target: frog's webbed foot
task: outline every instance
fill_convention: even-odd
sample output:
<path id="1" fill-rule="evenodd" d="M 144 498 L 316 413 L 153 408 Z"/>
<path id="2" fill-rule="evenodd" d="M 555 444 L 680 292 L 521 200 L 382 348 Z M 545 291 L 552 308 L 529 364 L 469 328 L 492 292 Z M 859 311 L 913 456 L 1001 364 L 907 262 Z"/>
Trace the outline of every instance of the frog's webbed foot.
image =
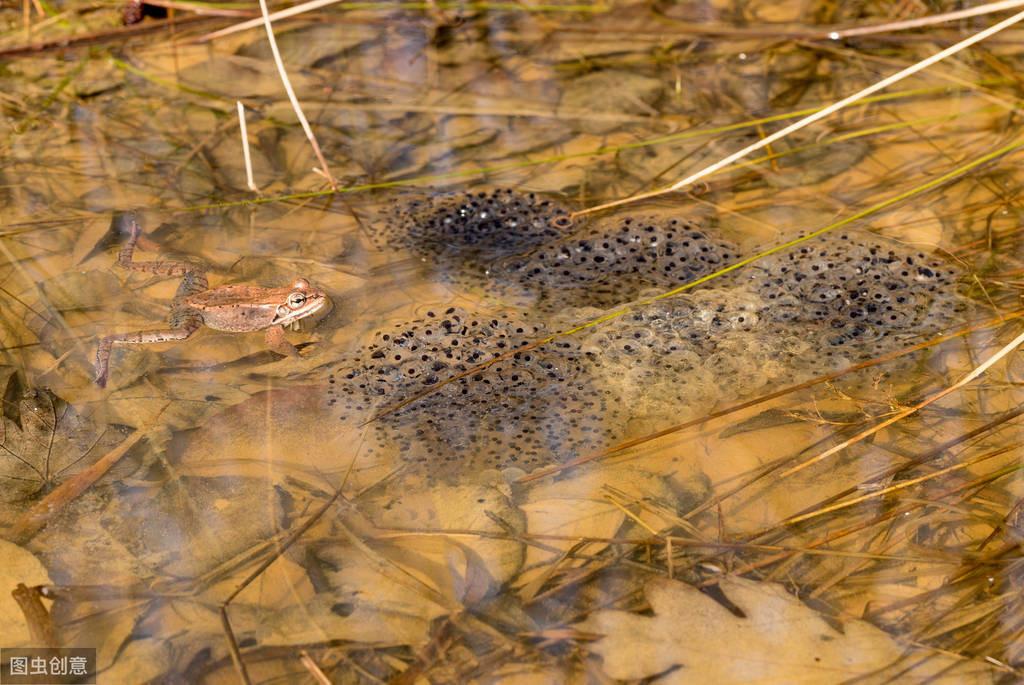
<path id="1" fill-rule="evenodd" d="M 109 359 L 113 345 L 118 344 L 145 344 L 187 339 L 200 326 L 191 324 L 180 328 L 150 331 L 139 331 L 112 335 L 101 338 L 97 347 L 95 367 L 95 383 L 101 388 L 106 386 L 109 368 Z"/>
<path id="2" fill-rule="evenodd" d="M 267 346 L 273 351 L 286 356 L 300 356 L 298 349 L 290 342 L 286 339 L 283 327 L 279 325 L 265 329 L 265 338 Z"/>

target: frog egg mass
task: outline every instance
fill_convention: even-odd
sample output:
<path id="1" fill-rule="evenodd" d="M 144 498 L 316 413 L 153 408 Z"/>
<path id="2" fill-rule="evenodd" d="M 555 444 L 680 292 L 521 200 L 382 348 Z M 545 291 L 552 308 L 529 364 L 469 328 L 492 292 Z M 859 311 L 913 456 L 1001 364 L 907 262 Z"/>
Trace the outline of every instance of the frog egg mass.
<path id="1" fill-rule="evenodd" d="M 765 302 L 762 315 L 777 324 L 815 331 L 826 355 L 841 350 L 851 358 L 866 359 L 895 349 L 913 338 L 932 334 L 962 319 L 970 303 L 956 293 L 955 283 L 960 274 L 952 266 L 918 251 L 871 234 L 845 231 L 834 235 L 826 235 L 769 256 L 739 270 L 732 280 L 752 288 Z"/>
<path id="2" fill-rule="evenodd" d="M 534 291 L 539 297 L 536 307 L 550 312 L 566 306 L 611 307 L 632 299 L 644 288 L 670 289 L 723 267 L 737 256 L 735 248 L 727 242 L 713 239 L 693 222 L 680 219 L 629 218 L 598 221 L 560 243 L 541 247 L 524 256 L 513 258 L 491 269 L 496 279 L 512 281 L 522 288 Z"/>
<path id="3" fill-rule="evenodd" d="M 521 253 L 532 248 L 558 240 L 572 224 L 568 211 L 554 199 L 543 199 L 532 193 L 525 194 L 506 189 L 500 189 L 489 192 L 468 192 L 413 197 L 404 203 L 389 203 L 383 212 L 383 230 L 377 236 L 378 242 L 394 247 L 405 248 L 423 257 L 438 260 L 445 266 L 456 266 L 464 263 L 480 265 L 503 256 Z"/>
<path id="4" fill-rule="evenodd" d="M 432 473 L 452 476 L 471 468 L 504 468 L 516 465 L 527 470 L 550 461 L 551 455 L 572 456 L 581 450 L 601 444 L 606 434 L 606 405 L 601 392 L 591 381 L 577 341 L 559 341 L 537 349 L 518 350 L 546 333 L 542 325 L 528 323 L 508 313 L 490 316 L 451 309 L 378 332 L 372 341 L 330 376 L 329 404 L 341 410 L 345 416 L 362 416 L 414 398 L 422 391 L 498 357 L 508 356 L 490 367 L 441 386 L 437 391 L 383 416 L 375 422 L 378 437 L 414 463 L 427 464 Z"/>
<path id="5" fill-rule="evenodd" d="M 742 258 L 738 247 L 683 218 L 612 217 L 581 225 L 568 235 L 566 209 L 538 197 L 503 190 L 416 200 L 394 212 L 406 233 L 390 243 L 438 257 L 457 255 L 492 280 L 487 288 L 531 293 L 530 309 L 501 308 L 498 314 L 451 309 L 386 329 L 332 372 L 329 403 L 347 420 L 362 420 L 385 409 L 371 425 L 375 442 L 437 476 L 452 477 L 480 468 L 532 468 L 570 459 L 629 436 L 630 422 L 646 418 L 674 422 L 710 411 L 716 404 L 754 395 L 900 349 L 963 321 L 971 303 L 956 293 L 957 268 L 917 250 L 867 232 L 847 231 L 817 237 L 776 252 L 673 297 L 649 302 L 651 297 L 718 270 Z M 626 313 L 533 348 L 530 344 L 604 315 L 611 307 Z M 475 366 L 497 359 L 501 361 L 478 371 Z"/>

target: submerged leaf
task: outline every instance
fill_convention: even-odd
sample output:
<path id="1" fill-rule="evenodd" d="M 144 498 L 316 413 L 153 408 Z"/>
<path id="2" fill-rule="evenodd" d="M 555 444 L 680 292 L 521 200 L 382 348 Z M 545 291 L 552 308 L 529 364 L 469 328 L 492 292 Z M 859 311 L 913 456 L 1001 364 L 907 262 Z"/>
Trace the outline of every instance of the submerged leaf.
<path id="1" fill-rule="evenodd" d="M 598 611 L 576 627 L 605 636 L 590 647 L 603 658 L 604 672 L 615 679 L 641 679 L 666 674 L 657 681 L 666 685 L 690 683 L 743 684 L 757 683 L 828 684 L 858 679 L 858 683 L 893 682 L 910 674 L 916 679 L 931 676 L 930 683 L 992 683 L 993 670 L 984 663 L 957 659 L 945 654 L 899 643 L 895 638 L 863 620 L 845 620 L 838 627 L 832 617 L 823 617 L 786 591 L 781 584 L 757 582 L 738 577 L 724 577 L 720 583 L 721 592 L 744 614 L 739 616 L 698 589 L 680 582 L 659 578 L 648 582 L 644 592 L 655 614 L 651 616 L 613 610 Z"/>

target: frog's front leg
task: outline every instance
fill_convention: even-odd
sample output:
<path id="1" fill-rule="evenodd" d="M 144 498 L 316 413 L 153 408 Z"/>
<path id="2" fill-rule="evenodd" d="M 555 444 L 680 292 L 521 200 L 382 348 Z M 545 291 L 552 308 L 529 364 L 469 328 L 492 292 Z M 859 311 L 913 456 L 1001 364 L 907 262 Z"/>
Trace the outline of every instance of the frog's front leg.
<path id="1" fill-rule="evenodd" d="M 111 335 L 101 339 L 98 346 L 96 356 L 96 370 L 95 383 L 101 387 L 105 387 L 107 381 L 109 366 L 109 359 L 113 344 L 146 344 L 187 339 L 202 325 L 198 320 L 186 322 L 181 327 L 152 331 L 141 331 Z"/>
<path id="2" fill-rule="evenodd" d="M 273 351 L 286 356 L 299 356 L 298 349 L 290 342 L 285 338 L 284 328 L 280 325 L 275 325 L 266 329 L 265 334 L 266 345 Z"/>

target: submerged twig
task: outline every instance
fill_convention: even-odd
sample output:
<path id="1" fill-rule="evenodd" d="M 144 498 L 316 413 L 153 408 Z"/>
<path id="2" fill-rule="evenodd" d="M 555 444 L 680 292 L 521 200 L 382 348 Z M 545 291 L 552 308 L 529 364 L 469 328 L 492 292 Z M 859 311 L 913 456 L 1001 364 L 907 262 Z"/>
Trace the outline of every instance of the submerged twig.
<path id="1" fill-rule="evenodd" d="M 278 48 L 272 26 L 266 0 L 259 0 L 263 21 L 274 60 L 284 87 L 294 110 L 320 164 L 319 172 L 325 177 L 333 190 L 337 189 L 338 183 L 331 174 L 315 136 L 304 114 L 290 81 Z"/>
<path id="2" fill-rule="evenodd" d="M 304 666 L 314 680 L 320 685 L 331 685 L 331 681 L 326 675 L 320 667 L 304 648 L 299 654 L 300 663 Z"/>
<path id="3" fill-rule="evenodd" d="M 221 605 L 219 612 L 222 626 L 227 642 L 233 665 L 239 678 L 244 685 L 252 685 L 252 681 L 242 658 L 240 649 L 229 619 L 226 605 Z"/>
<path id="4" fill-rule="evenodd" d="M 89 467 L 69 478 L 18 518 L 7 535 L 10 539 L 20 542 L 26 541 L 42 528 L 54 517 L 61 513 L 66 505 L 90 487 L 112 468 L 126 453 L 149 433 L 144 430 L 137 430 L 116 447 Z"/>
<path id="5" fill-rule="evenodd" d="M 948 467 L 914 478 L 902 480 L 895 484 L 869 493 L 864 495 L 816 509 L 807 513 L 790 517 L 782 521 L 780 525 L 791 525 L 857 505 L 863 502 L 882 497 L 894 492 L 973 466 L 982 461 L 1002 455 L 1019 446 L 1014 444 L 1004 446 L 970 461 L 960 462 Z"/>
<path id="6" fill-rule="evenodd" d="M 158 33 L 172 24 L 172 20 L 155 20 L 142 23 L 78 36 L 58 38 L 34 44 L 29 44 L 0 49 L 0 57 L 8 57 L 45 52 L 53 50 L 65 50 L 69 48 L 102 43 L 109 41 L 120 41 L 124 39 L 147 34 Z M 205 15 L 196 15 L 176 18 L 173 22 L 176 26 L 214 21 L 218 17 Z"/>
<path id="7" fill-rule="evenodd" d="M 668 187 L 603 204 L 573 213 L 571 217 L 575 217 L 678 191 L 732 163 L 840 110 L 866 97 L 925 69 L 940 61 L 961 51 L 1019 22 L 1024 19 L 1024 10 L 943 50 L 814 113 L 698 171 Z"/>

